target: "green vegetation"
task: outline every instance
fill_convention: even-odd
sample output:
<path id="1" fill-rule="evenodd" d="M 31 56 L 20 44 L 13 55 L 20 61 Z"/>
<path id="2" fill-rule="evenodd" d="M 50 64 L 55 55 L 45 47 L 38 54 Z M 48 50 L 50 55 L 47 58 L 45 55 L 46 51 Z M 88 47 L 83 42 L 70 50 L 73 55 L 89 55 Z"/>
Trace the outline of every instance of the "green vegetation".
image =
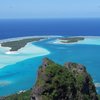
<path id="1" fill-rule="evenodd" d="M 60 41 L 63 43 L 70 43 L 77 42 L 85 39 L 82 37 L 73 37 L 71 38 L 60 38 Z"/>
<path id="2" fill-rule="evenodd" d="M 98 95 L 98 99 L 100 100 L 100 95 Z"/>
<path id="3" fill-rule="evenodd" d="M 27 91 L 19 94 L 15 94 L 7 97 L 3 100 L 30 100 L 31 98 L 31 90 L 29 90 Z"/>
<path id="4" fill-rule="evenodd" d="M 6 97 L 4 100 L 37 100 L 99 100 L 100 96 L 97 96 L 96 90 L 91 77 L 87 72 L 85 67 L 79 64 L 73 63 L 67 63 L 63 66 L 60 65 L 55 63 L 47 58 L 46 57 L 43 61 L 42 67 L 41 65 L 38 72 L 38 78 L 36 84 L 32 90 L 27 91 L 23 93 L 17 94 L 10 96 Z"/>
<path id="5" fill-rule="evenodd" d="M 79 65 L 75 63 L 71 63 L 66 67 L 67 66 L 62 66 L 58 64 L 57 64 L 50 60 L 46 58 L 42 66 L 40 67 L 38 75 L 38 79 L 36 85 L 33 90 L 33 97 L 38 98 L 38 100 L 98 100 L 97 96 L 96 95 L 96 90 L 94 85 L 90 76 L 86 71 L 86 68 L 81 65 Z M 94 98 L 96 99 L 91 99 Z M 81 68 L 81 72 L 80 70 Z"/>
<path id="6" fill-rule="evenodd" d="M 23 39 L 14 41 L 10 41 L 1 43 L 1 46 L 6 47 L 10 47 L 11 48 L 10 51 L 16 51 L 25 46 L 27 43 L 35 41 L 38 41 L 45 38 L 29 38 L 27 39 Z"/>
<path id="7" fill-rule="evenodd" d="M 45 91 L 41 94 L 44 99 L 42 100 L 58 100 L 58 98 L 61 98 L 57 96 L 60 95 L 61 91 L 64 93 L 64 92 L 67 93 L 69 89 L 68 89 L 69 87 L 67 86 L 70 86 L 70 88 L 73 88 L 73 84 L 75 83 L 75 80 L 73 76 L 67 69 L 62 67 L 62 66 L 51 62 L 51 65 L 49 62 L 49 64 L 46 68 L 44 74 L 45 72 L 45 76 L 44 80 L 42 75 L 39 77 L 37 83 L 39 88 L 40 87 L 44 87 L 44 88 L 46 87 Z M 66 97 L 66 95 L 62 96 L 65 97 Z"/>
<path id="8" fill-rule="evenodd" d="M 83 85 L 84 76 L 82 75 L 78 75 L 76 79 L 77 81 L 77 85 L 78 87 L 82 87 Z"/>

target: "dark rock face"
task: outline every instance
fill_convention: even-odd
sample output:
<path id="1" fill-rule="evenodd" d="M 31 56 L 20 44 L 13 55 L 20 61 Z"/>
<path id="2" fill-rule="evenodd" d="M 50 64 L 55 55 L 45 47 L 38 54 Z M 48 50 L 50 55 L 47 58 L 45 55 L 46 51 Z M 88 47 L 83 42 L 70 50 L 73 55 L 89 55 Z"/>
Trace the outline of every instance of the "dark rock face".
<path id="1" fill-rule="evenodd" d="M 95 87 L 92 80 L 91 76 L 87 73 L 86 69 L 83 65 L 69 62 L 70 63 L 67 63 L 63 66 L 57 64 L 47 58 L 46 57 L 43 61 L 43 63 L 39 70 L 38 75 L 38 79 L 34 88 L 33 89 L 31 96 L 31 100 L 98 100 L 98 99 Z"/>
<path id="2" fill-rule="evenodd" d="M 89 96 L 91 98 L 88 100 L 98 100 L 97 96 L 95 95 L 97 95 L 95 87 L 92 81 L 91 76 L 87 73 L 86 69 L 83 65 L 74 63 L 67 63 L 66 62 L 65 67 L 73 73 L 76 79 L 79 77 L 77 76 L 81 76 L 79 75 L 83 76 L 83 80 L 81 81 L 82 87 L 78 87 L 80 91 L 77 92 L 80 92 L 81 96 L 82 95 L 84 94 Z M 81 100 L 84 100 L 84 98 L 82 97 L 81 98 L 79 97 Z"/>
<path id="3" fill-rule="evenodd" d="M 84 66 L 83 65 L 70 62 L 67 63 L 66 62 L 64 66 L 67 68 L 68 68 L 68 70 L 72 71 L 70 72 L 75 72 L 79 74 L 79 73 L 83 73 L 86 72 L 86 70 Z M 85 73 L 85 74 L 86 74 L 87 73 Z"/>
<path id="4" fill-rule="evenodd" d="M 5 100 L 5 97 L 0 97 L 0 100 Z"/>

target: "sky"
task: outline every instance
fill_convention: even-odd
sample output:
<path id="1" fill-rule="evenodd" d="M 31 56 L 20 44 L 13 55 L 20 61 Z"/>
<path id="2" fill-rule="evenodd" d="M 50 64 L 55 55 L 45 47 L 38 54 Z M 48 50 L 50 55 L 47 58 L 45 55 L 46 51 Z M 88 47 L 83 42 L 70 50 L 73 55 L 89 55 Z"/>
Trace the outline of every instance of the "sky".
<path id="1" fill-rule="evenodd" d="M 100 0 L 0 0 L 0 18 L 8 18 L 6 19 L 11 18 L 100 18 Z"/>

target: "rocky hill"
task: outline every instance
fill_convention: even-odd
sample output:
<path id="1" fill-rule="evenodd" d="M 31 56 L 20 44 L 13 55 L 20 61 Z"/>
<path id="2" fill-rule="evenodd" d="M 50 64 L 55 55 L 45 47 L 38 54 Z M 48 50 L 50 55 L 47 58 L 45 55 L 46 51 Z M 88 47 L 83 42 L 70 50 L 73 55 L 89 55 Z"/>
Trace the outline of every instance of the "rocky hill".
<path id="1" fill-rule="evenodd" d="M 35 85 L 32 90 L 19 94 L 13 95 L 5 98 L 4 100 L 98 100 L 98 99 L 95 87 L 93 81 L 91 77 L 87 72 L 85 67 L 83 65 L 75 63 L 70 62 L 65 64 L 64 66 L 59 65 L 52 61 L 47 58 L 46 57 L 43 61 L 43 63 L 40 67 L 38 72 L 38 76 L 37 81 Z"/>
<path id="2" fill-rule="evenodd" d="M 38 74 L 38 78 L 35 86 L 32 91 L 32 93 L 31 100 L 98 100 L 98 99 L 95 87 L 92 80 L 91 76 L 87 73 L 86 69 L 83 65 L 69 62 L 70 63 L 67 63 L 63 66 L 60 65 L 55 63 L 47 58 L 46 57 L 43 61 L 43 63 L 39 70 Z"/>

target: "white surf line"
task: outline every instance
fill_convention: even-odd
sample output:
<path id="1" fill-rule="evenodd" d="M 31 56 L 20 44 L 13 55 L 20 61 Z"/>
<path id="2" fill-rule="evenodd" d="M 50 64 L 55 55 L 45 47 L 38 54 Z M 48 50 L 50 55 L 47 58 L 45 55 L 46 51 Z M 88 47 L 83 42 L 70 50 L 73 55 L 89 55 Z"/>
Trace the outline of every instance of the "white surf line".
<path id="1" fill-rule="evenodd" d="M 50 52 L 46 49 L 40 47 L 32 44 L 30 43 L 29 43 L 24 47 L 15 52 L 9 51 L 9 48 L 4 47 L 2 48 L 1 46 L 0 51 L 0 68 L 2 68 L 8 65 L 14 64 L 21 61 L 31 58 L 35 57 L 42 56 L 50 54 Z"/>
<path id="2" fill-rule="evenodd" d="M 14 38 L 2 39 L 1 38 L 0 43 L 5 42 L 13 41 L 25 39 L 38 38 L 53 38 L 58 37 L 62 37 L 64 36 L 56 35 L 45 35 L 41 36 L 30 36 L 18 37 Z"/>
<path id="3" fill-rule="evenodd" d="M 57 40 L 51 41 L 52 44 L 65 44 L 65 45 L 70 45 L 70 44 L 100 45 L 100 36 L 98 37 L 97 36 L 85 36 L 85 37 L 83 36 L 85 39 L 81 41 L 78 41 L 78 42 L 73 42 L 73 43 L 62 43 L 60 39 L 56 39 Z M 82 37 L 82 36 L 78 36 L 78 37 Z M 76 36 L 77 37 L 77 36 Z"/>

